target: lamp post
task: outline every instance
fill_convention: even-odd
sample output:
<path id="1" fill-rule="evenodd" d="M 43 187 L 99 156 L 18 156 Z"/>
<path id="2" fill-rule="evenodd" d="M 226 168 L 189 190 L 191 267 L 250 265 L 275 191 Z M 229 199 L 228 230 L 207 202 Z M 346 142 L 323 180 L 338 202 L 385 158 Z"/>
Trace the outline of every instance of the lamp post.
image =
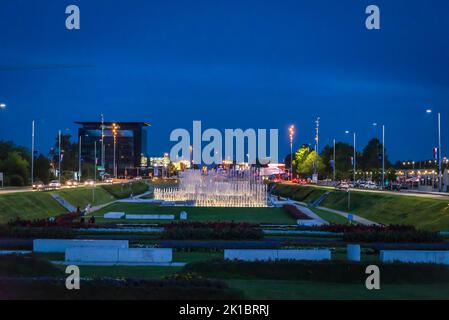
<path id="1" fill-rule="evenodd" d="M 354 131 L 353 136 L 353 184 L 355 188 L 356 178 L 356 134 Z M 347 130 L 345 133 L 348 134 L 351 132 Z"/>
<path id="2" fill-rule="evenodd" d="M 382 125 L 382 182 L 381 187 L 383 191 L 385 188 L 385 125 Z M 373 123 L 373 127 L 377 127 L 377 123 Z"/>
<path id="3" fill-rule="evenodd" d="M 113 143 L 113 170 L 114 176 L 117 180 L 117 174 L 116 157 L 116 144 L 117 140 L 118 128 L 119 128 L 116 123 L 113 123 L 112 125 Z"/>
<path id="4" fill-rule="evenodd" d="M 80 134 L 79 138 L 78 155 L 78 181 L 81 182 L 82 169 L 81 164 L 81 159 L 82 141 L 82 137 Z"/>
<path id="5" fill-rule="evenodd" d="M 32 124 L 32 139 L 31 146 L 32 144 L 31 157 L 31 184 L 33 187 L 34 181 L 34 157 L 35 139 L 35 122 L 33 119 Z"/>
<path id="6" fill-rule="evenodd" d="M 442 152 L 441 148 L 442 144 L 441 127 L 441 114 L 439 111 L 437 115 L 438 116 L 438 120 L 437 118 L 438 124 L 438 150 L 437 154 L 438 160 L 438 178 L 439 188 L 439 192 L 442 192 L 442 177 L 443 179 L 442 170 Z M 427 108 L 426 113 L 430 114 L 433 112 L 432 109 L 428 109 Z"/>
<path id="7" fill-rule="evenodd" d="M 59 153 L 58 160 L 58 180 L 60 184 L 61 182 L 61 130 L 59 130 L 58 133 L 58 155 Z"/>
<path id="8" fill-rule="evenodd" d="M 334 160 L 333 167 L 333 180 L 335 185 L 336 183 L 336 139 L 334 139 L 333 142 L 333 162 Z"/>
<path id="9" fill-rule="evenodd" d="M 293 145 L 294 129 L 294 125 L 291 125 L 289 128 L 290 147 L 291 151 L 290 156 L 291 159 L 290 164 L 290 181 L 292 181 L 293 177 L 293 173 L 292 169 L 293 169 L 292 163 L 293 159 Z"/>
<path id="10" fill-rule="evenodd" d="M 7 108 L 5 107 L 7 107 L 5 103 L 0 103 L 0 109 L 2 110 Z"/>

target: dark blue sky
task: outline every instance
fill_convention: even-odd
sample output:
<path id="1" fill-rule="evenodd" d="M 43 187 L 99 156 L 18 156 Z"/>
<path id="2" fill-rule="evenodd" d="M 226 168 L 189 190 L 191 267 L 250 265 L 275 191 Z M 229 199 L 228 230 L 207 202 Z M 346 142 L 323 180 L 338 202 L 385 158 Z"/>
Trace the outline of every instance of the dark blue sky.
<path id="1" fill-rule="evenodd" d="M 31 119 L 37 120 L 36 144 L 39 151 L 47 153 L 59 128 L 76 135 L 75 120 L 96 121 L 103 112 L 107 121 L 147 121 L 153 124 L 149 131 L 149 154 L 157 155 L 170 150 L 169 133 L 177 127 L 191 128 L 193 120 L 203 120 L 203 127 L 228 128 L 280 128 L 280 156 L 288 153 L 287 128 L 291 122 L 297 126 L 296 145 L 313 142 L 315 117 L 321 116 L 321 146 L 334 139 L 350 141 L 343 131 L 356 130 L 361 144 L 380 132 L 372 127 L 372 122 L 385 123 L 387 127 L 387 147 L 392 159 L 430 158 L 437 139 L 436 118 L 425 114 L 425 109 L 430 107 L 443 113 L 444 155 L 448 154 L 449 102 L 449 2 L 445 0 L 417 1 L 406 0 L 370 1 L 345 0 L 283 1 L 196 1 L 106 0 L 42 1 L 0 0 L 0 101 L 8 104 L 7 110 L 0 110 L 0 139 L 11 139 L 21 145 L 30 145 Z M 76 3 L 81 8 L 81 31 L 65 30 L 65 6 Z M 381 31 L 365 30 L 365 7 L 370 4 L 378 4 L 381 10 Z"/>

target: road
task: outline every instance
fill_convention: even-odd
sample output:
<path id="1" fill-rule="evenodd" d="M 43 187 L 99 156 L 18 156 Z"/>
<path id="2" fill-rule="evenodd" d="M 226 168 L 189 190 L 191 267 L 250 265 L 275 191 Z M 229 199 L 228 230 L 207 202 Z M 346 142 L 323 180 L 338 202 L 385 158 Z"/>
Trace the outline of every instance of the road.
<path id="1" fill-rule="evenodd" d="M 25 186 L 27 187 L 10 187 L 0 188 L 0 195 L 7 194 L 17 193 L 30 192 L 40 192 L 34 190 L 29 186 Z M 87 186 L 81 185 L 76 187 L 62 186 L 61 188 L 55 189 L 47 189 L 42 191 L 45 191 L 55 190 L 62 189 L 67 189 L 82 188 Z M 109 183 L 103 183 L 97 182 L 96 186 L 111 184 Z M 89 186 L 87 187 L 91 187 L 93 186 Z M 116 182 L 119 183 L 121 182 Z"/>
<path id="2" fill-rule="evenodd" d="M 449 200 L 449 193 L 437 193 L 439 192 L 428 193 L 413 191 L 410 190 L 397 192 L 392 191 L 380 190 L 355 189 L 351 189 L 351 192 L 360 192 L 371 193 L 384 194 L 398 196 L 418 197 L 445 200 Z M 336 190 L 336 188 L 331 186 L 322 186 L 318 185 L 308 184 L 306 186 L 314 187 L 324 189 L 332 190 Z M 283 184 L 294 185 L 298 185 L 288 182 L 283 182 Z M 340 189 L 344 191 L 346 189 Z"/>

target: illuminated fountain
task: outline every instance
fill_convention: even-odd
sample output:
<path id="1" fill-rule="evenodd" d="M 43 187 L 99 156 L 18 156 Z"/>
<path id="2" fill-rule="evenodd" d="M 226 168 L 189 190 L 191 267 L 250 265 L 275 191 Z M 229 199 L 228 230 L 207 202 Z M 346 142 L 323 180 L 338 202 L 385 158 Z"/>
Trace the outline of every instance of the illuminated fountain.
<path id="1" fill-rule="evenodd" d="M 207 207 L 267 207 L 267 186 L 265 185 L 255 169 L 233 170 L 221 170 L 204 173 L 199 170 L 187 170 L 182 173 L 179 180 L 179 187 L 175 188 L 156 188 L 154 191 L 154 199 L 172 202 L 183 202 L 194 206 Z"/>

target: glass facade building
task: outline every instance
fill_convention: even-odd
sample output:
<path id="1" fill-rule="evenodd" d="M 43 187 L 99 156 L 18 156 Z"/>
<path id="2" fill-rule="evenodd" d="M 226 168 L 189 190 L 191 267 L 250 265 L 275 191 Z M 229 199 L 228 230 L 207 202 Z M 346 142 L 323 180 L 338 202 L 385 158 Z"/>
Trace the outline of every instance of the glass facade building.
<path id="1" fill-rule="evenodd" d="M 80 127 L 78 131 L 78 145 L 81 145 L 81 161 L 85 163 L 94 163 L 95 159 L 95 140 L 96 142 L 96 166 L 104 166 L 105 173 L 114 175 L 114 138 L 112 130 L 113 123 L 118 127 L 116 138 L 115 153 L 117 176 L 136 176 L 141 168 L 141 159 L 146 156 L 147 150 L 147 132 L 145 128 L 150 124 L 143 122 L 76 122 Z M 102 134 L 104 138 L 102 143 Z"/>

